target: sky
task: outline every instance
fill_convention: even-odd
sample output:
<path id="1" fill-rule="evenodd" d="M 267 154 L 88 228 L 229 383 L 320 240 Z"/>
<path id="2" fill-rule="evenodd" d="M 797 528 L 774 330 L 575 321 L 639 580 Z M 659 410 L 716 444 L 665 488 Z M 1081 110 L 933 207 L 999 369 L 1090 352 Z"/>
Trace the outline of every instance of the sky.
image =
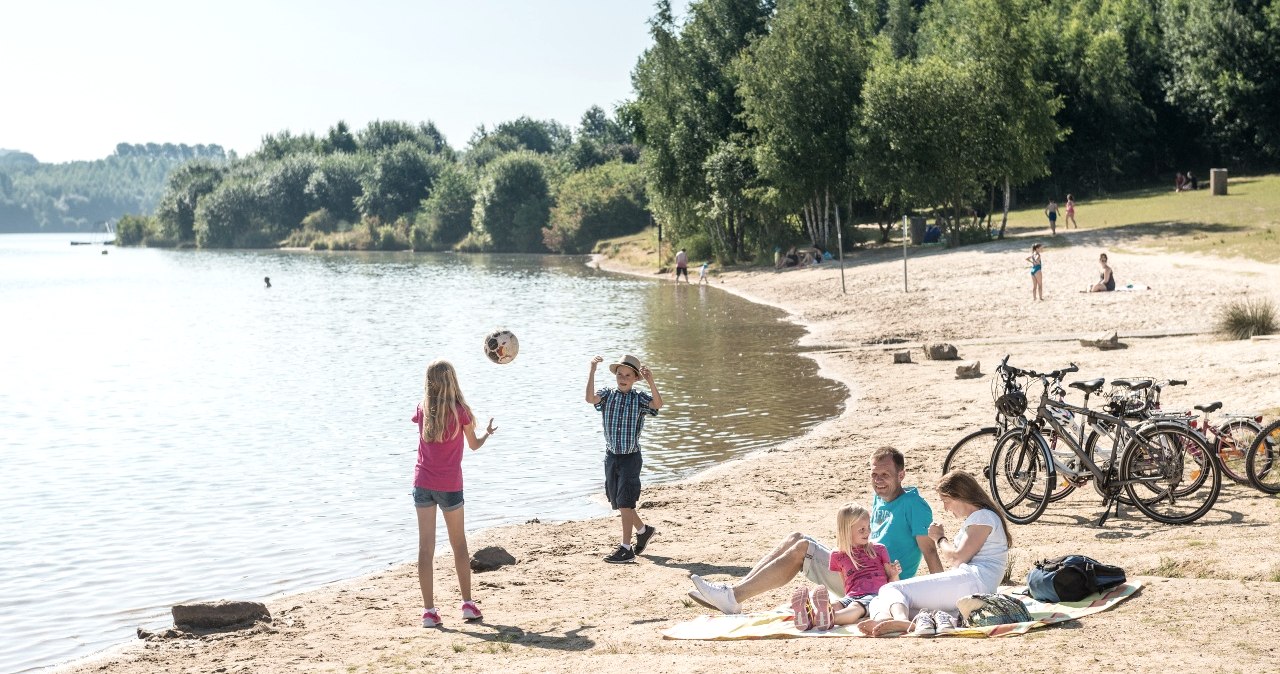
<path id="1" fill-rule="evenodd" d="M 630 72 L 650 41 L 647 22 L 654 9 L 650 0 L 307 0 L 117 0 L 48 0 L 5 4 L 0 55 L 0 148 L 29 152 L 45 163 L 105 158 L 121 143 L 217 144 L 243 155 L 256 150 L 264 134 L 282 131 L 324 133 L 340 119 L 356 130 L 373 120 L 433 121 L 454 148 L 463 148 L 478 125 L 493 125 L 522 116 L 557 120 L 575 128 L 587 107 L 598 105 L 611 113 L 618 102 L 631 98 Z"/>

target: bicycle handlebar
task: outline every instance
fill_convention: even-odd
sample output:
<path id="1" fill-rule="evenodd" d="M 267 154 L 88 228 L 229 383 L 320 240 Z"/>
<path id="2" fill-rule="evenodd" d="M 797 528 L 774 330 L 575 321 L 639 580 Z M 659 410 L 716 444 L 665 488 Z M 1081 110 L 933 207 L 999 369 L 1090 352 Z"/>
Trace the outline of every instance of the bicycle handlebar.
<path id="1" fill-rule="evenodd" d="M 1045 373 L 1038 372 L 1033 370 L 1027 370 L 1009 366 L 1007 362 L 1010 356 L 1006 355 L 997 368 L 997 372 L 1006 372 L 1012 377 L 1024 376 L 1038 378 L 1044 378 L 1056 381 L 1060 381 L 1068 374 L 1076 372 L 1080 369 L 1075 363 L 1071 363 L 1068 367 Z"/>

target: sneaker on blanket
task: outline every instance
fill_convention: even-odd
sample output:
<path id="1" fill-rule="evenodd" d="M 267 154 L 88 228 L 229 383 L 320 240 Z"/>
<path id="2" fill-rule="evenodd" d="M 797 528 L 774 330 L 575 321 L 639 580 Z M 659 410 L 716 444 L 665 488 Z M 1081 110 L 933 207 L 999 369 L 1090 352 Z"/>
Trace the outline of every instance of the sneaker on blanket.
<path id="1" fill-rule="evenodd" d="M 722 583 L 710 582 L 693 573 L 690 578 L 701 596 L 724 614 L 741 614 L 741 608 L 734 595 L 732 588 Z"/>
<path id="2" fill-rule="evenodd" d="M 936 624 L 933 612 L 923 610 L 918 613 L 911 626 L 909 633 L 914 636 L 932 636 L 936 634 Z"/>
<path id="3" fill-rule="evenodd" d="M 791 600 L 791 607 L 793 612 L 795 629 L 799 631 L 807 631 L 814 626 L 813 620 L 813 616 L 810 609 L 809 598 L 809 594 L 807 586 L 802 585 L 796 587 L 793 592 Z"/>
<path id="4" fill-rule="evenodd" d="M 813 628 L 820 631 L 825 631 L 833 628 L 833 618 L 828 588 L 820 585 L 814 588 L 810 595 L 810 599 L 813 615 Z"/>
<path id="5" fill-rule="evenodd" d="M 937 611 L 934 615 L 936 634 L 940 635 L 954 633 L 957 629 L 956 620 L 948 612 L 942 611 Z"/>

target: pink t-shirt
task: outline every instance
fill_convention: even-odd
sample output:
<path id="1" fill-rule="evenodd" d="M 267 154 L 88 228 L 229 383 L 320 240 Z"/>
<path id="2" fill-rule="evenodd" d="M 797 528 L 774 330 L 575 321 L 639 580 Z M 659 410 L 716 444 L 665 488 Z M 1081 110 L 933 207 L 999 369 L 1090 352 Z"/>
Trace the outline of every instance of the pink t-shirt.
<path id="1" fill-rule="evenodd" d="M 412 420 L 419 428 L 419 444 L 414 476 L 414 487 L 449 492 L 463 490 L 463 482 L 461 465 L 464 440 L 462 428 L 472 423 L 472 418 L 461 404 L 456 409 L 460 426 L 448 428 L 441 442 L 428 442 L 422 439 L 422 430 L 424 415 L 421 404 L 418 404 Z"/>
<path id="2" fill-rule="evenodd" d="M 840 571 L 844 580 L 845 595 L 851 597 L 876 594 L 882 586 L 889 581 L 885 567 L 890 560 L 885 546 L 873 543 L 874 557 L 867 555 L 864 548 L 854 548 L 853 554 L 861 568 L 855 568 L 850 556 L 839 550 L 831 552 L 829 568 L 833 571 Z"/>

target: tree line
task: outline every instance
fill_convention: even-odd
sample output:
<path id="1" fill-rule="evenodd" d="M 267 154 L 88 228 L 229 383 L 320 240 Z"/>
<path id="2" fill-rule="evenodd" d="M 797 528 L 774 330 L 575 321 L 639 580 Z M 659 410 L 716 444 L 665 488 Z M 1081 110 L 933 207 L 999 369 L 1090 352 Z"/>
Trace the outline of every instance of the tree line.
<path id="1" fill-rule="evenodd" d="M 1243 168 L 1273 167 L 1280 158 L 1280 32 L 1280 1 L 1248 0 L 698 0 L 678 24 L 667 0 L 661 0 L 651 21 L 652 43 L 633 72 L 637 124 L 653 210 L 676 234 L 707 233 L 721 257 L 741 260 L 768 250 L 792 229 L 821 246 L 834 246 L 840 218 L 878 221 L 883 235 L 903 213 L 927 211 L 938 214 L 951 243 L 990 237 L 990 222 L 973 217 L 1005 207 L 1013 187 L 1031 200 L 1099 193 L 1131 185 L 1171 180 L 1175 170 L 1221 165 Z"/>
<path id="2" fill-rule="evenodd" d="M 128 213 L 151 213 L 159 202 L 170 172 L 186 161 L 199 158 L 215 161 L 226 160 L 226 152 L 219 145 L 132 144 L 120 143 L 113 154 L 101 160 L 55 164 L 43 163 L 30 153 L 0 149 L 0 232 L 36 232 L 103 231 L 105 222 L 114 221 Z"/>
<path id="3" fill-rule="evenodd" d="M 589 108 L 576 127 L 525 117 L 476 131 L 463 148 L 454 149 L 431 122 L 376 121 L 356 131 L 339 121 L 324 134 L 280 132 L 266 136 L 256 153 L 222 162 L 195 160 L 172 172 L 153 216 L 128 220 L 121 232 L 125 241 L 210 247 L 298 246 L 332 248 L 580 252 L 599 238 L 637 231 L 653 219 L 698 258 L 713 253 L 725 261 L 750 260 L 793 241 L 834 248 L 849 221 L 878 223 L 883 239 L 905 213 L 936 215 L 951 245 L 1002 235 L 991 214 L 1007 210 L 1014 194 L 1026 201 L 1087 195 L 1171 179 L 1174 171 L 1218 165 L 1254 170 L 1274 167 L 1280 156 L 1280 0 L 696 0 L 678 22 L 668 0 L 659 1 L 650 23 L 652 41 L 631 73 L 635 97 L 611 111 Z"/>
<path id="4" fill-rule="evenodd" d="M 639 151 L 626 124 L 595 105 L 586 111 L 575 130 L 555 121 L 523 117 L 489 128 L 479 127 L 463 150 L 455 150 L 433 124 L 379 119 L 356 131 L 340 120 L 323 134 L 282 132 L 266 135 L 256 153 L 227 162 L 191 161 L 173 172 L 153 216 L 127 219 L 120 228 L 121 243 L 210 247 L 266 247 L 282 245 L 327 249 L 480 250 L 518 252 L 584 252 L 599 238 L 638 231 L 650 223 Z"/>

